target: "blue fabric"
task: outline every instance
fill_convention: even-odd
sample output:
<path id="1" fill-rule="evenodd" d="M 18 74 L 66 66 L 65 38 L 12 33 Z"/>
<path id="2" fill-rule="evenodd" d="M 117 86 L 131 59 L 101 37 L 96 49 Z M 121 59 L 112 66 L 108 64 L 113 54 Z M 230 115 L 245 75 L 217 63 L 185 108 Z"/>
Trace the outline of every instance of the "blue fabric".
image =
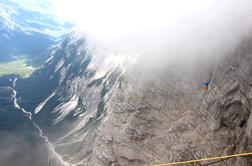
<path id="1" fill-rule="evenodd" d="M 210 80 L 207 82 L 200 83 L 206 87 L 208 87 L 210 83 Z"/>

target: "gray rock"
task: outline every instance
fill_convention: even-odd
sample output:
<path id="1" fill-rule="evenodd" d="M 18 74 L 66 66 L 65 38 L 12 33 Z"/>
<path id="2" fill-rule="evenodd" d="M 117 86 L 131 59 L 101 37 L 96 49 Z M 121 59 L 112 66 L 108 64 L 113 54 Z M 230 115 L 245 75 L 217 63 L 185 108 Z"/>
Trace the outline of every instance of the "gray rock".
<path id="1" fill-rule="evenodd" d="M 251 113 L 252 93 L 252 52 L 242 44 L 237 52 L 218 61 L 212 69 L 206 71 L 212 78 L 209 92 L 205 93 L 201 91 L 194 92 L 191 88 L 192 82 L 197 77 L 184 71 L 179 74 L 169 70 L 164 73 L 157 74 L 153 80 L 144 80 L 145 74 L 135 75 L 127 72 L 124 79 L 128 81 L 122 81 L 122 88 L 118 88 L 114 91 L 114 95 L 106 105 L 106 115 L 102 120 L 95 141 L 91 158 L 87 165 L 150 165 L 156 163 L 165 163 L 186 160 L 248 152 L 252 151 L 252 124 Z M 247 166 L 252 165 L 251 157 L 240 157 L 219 162 L 214 165 L 222 165 Z M 210 162 L 203 162 L 204 165 Z"/>

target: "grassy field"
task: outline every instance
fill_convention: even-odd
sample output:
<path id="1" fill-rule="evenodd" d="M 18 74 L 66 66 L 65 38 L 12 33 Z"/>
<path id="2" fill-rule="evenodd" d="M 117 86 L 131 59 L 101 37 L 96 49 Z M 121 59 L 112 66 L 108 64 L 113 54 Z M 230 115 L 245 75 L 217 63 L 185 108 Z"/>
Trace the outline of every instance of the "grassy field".
<path id="1" fill-rule="evenodd" d="M 24 59 L 20 59 L 8 62 L 2 63 L 0 63 L 0 76 L 12 74 L 16 74 L 23 78 L 28 77 L 36 70 L 36 68 L 28 65 L 27 63 L 27 59 L 23 58 Z"/>

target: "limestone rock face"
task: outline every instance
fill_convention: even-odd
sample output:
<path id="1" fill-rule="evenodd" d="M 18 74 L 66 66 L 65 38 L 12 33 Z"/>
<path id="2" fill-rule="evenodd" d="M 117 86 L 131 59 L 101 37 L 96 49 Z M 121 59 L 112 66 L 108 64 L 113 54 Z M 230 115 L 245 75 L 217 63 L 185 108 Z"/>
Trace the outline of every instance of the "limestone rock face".
<path id="1" fill-rule="evenodd" d="M 234 54 L 221 59 L 209 70 L 204 73 L 189 74 L 186 70 L 178 73 L 168 69 L 164 72 L 160 72 L 151 79 L 147 79 L 149 74 L 138 72 L 130 73 L 126 73 L 121 81 L 113 91 L 113 97 L 105 105 L 106 112 L 98 130 L 90 160 L 85 164 L 98 166 L 107 165 L 148 165 L 156 163 L 169 163 L 169 162 L 186 160 L 248 152 L 252 151 L 252 120 L 251 115 L 252 93 L 252 52 L 249 48 L 248 44 L 242 44 Z M 195 90 L 192 86 L 193 82 L 197 80 L 198 74 L 212 78 L 208 93 L 200 90 Z M 252 160 L 248 157 L 242 157 L 218 162 L 214 165 L 224 165 L 247 166 L 252 165 Z M 210 162 L 203 162 L 204 165 Z"/>
<path id="2" fill-rule="evenodd" d="M 177 64 L 168 65 L 154 70 L 147 70 L 138 63 L 128 66 L 104 64 L 108 59 L 105 52 L 100 55 L 93 55 L 86 45 L 85 39 L 70 37 L 54 48 L 48 61 L 44 67 L 27 80 L 21 80 L 17 82 L 18 99 L 25 109 L 34 114 L 34 120 L 43 130 L 48 139 L 54 146 L 56 152 L 70 165 L 111 166 L 138 166 L 165 163 L 248 152 L 252 152 L 252 117 L 251 113 L 252 93 L 252 41 L 246 41 L 231 54 L 217 59 L 211 58 L 212 64 L 205 60 L 187 65 Z M 251 166 L 252 162 L 249 157 L 241 157 L 218 162 L 213 165 L 244 166 Z M 207 79 L 211 79 L 210 87 L 208 92 L 202 91 L 201 83 Z M 203 164 L 210 164 L 206 160 Z M 37 101 L 32 103 L 25 101 Z"/>

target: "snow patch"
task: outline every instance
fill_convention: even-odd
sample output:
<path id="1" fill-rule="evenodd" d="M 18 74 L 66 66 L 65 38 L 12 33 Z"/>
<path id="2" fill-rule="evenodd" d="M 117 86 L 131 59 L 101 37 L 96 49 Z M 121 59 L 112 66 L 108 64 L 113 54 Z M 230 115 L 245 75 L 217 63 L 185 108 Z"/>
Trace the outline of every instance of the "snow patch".
<path id="1" fill-rule="evenodd" d="M 36 114 L 40 112 L 44 106 L 55 94 L 55 92 L 52 93 L 52 94 L 39 104 L 36 108 L 34 112 Z"/>
<path id="2" fill-rule="evenodd" d="M 60 60 L 56 66 L 54 72 L 55 73 L 61 68 L 64 63 L 64 61 L 65 60 L 61 59 Z"/>
<path id="3" fill-rule="evenodd" d="M 77 108 L 78 104 L 78 98 L 75 96 L 73 96 L 70 100 L 61 106 L 57 108 L 53 111 L 53 113 L 57 113 L 58 115 L 56 119 L 54 120 L 54 124 L 56 124 L 61 121 L 71 112 Z"/>
<path id="4" fill-rule="evenodd" d="M 50 56 L 44 63 L 46 64 L 47 63 L 52 60 L 54 56 Z"/>

